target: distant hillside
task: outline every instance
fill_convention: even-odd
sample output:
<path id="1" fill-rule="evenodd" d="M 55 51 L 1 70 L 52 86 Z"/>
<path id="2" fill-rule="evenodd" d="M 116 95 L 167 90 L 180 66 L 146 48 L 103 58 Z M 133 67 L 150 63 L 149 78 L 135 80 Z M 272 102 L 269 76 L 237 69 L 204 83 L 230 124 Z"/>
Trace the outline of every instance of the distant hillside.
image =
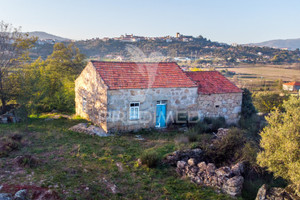
<path id="1" fill-rule="evenodd" d="M 182 61 L 197 60 L 198 65 L 205 66 L 217 66 L 228 65 L 236 63 L 271 63 L 275 64 L 284 63 L 290 63 L 299 62 L 299 58 L 300 56 L 298 51 L 284 51 L 280 49 L 265 47 L 260 47 L 245 45 L 240 45 L 234 46 L 222 43 L 212 41 L 202 36 L 194 37 L 181 35 L 178 37 L 172 37 L 168 36 L 162 37 L 155 37 L 151 38 L 140 36 L 127 35 L 119 38 L 96 38 L 85 40 L 74 41 L 75 46 L 79 48 L 80 52 L 86 55 L 86 58 L 100 60 L 137 60 L 142 58 L 145 59 L 163 59 L 166 61 Z M 36 43 L 36 48 L 32 48 L 30 56 L 34 59 L 41 57 L 44 59 L 53 52 L 53 46 L 55 42 L 62 42 L 59 40 L 67 40 L 66 38 L 56 37 L 50 37 L 51 35 L 46 33 L 46 38 L 44 33 L 43 38 L 57 40 L 53 42 Z M 36 37 L 37 36 L 41 37 L 40 32 L 34 32 Z M 65 45 L 72 41 L 66 41 Z"/>
<path id="2" fill-rule="evenodd" d="M 262 47 L 263 46 L 275 48 L 286 48 L 290 50 L 294 50 L 298 48 L 300 48 L 300 38 L 298 39 L 284 39 L 272 40 L 259 43 L 251 43 L 246 45 L 253 46 L 258 46 Z"/>
<path id="3" fill-rule="evenodd" d="M 38 37 L 40 40 L 53 39 L 51 40 L 62 41 L 67 41 L 71 39 L 61 37 L 54 35 L 44 32 L 39 31 L 35 31 L 33 32 L 27 32 L 29 35 L 30 36 Z"/>

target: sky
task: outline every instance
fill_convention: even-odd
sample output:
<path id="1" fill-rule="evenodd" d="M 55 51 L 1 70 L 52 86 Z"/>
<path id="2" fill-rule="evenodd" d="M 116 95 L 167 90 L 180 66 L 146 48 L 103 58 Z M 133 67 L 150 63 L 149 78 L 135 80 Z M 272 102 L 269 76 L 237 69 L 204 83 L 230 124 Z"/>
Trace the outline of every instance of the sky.
<path id="1" fill-rule="evenodd" d="M 260 42 L 275 39 L 285 39 L 300 38 L 300 0 L 171 0 L 69 0 L 0 0 L 0 20 L 11 24 L 16 27 L 21 26 L 23 32 L 38 31 L 42 31 L 59 36 L 77 40 L 84 39 L 110 37 L 115 37 L 127 33 L 142 36 L 164 36 L 168 35 L 175 36 L 176 32 L 180 32 L 181 34 L 197 36 L 201 35 L 213 41 L 224 42 L 229 44 L 234 43 L 242 44 L 256 42 Z"/>

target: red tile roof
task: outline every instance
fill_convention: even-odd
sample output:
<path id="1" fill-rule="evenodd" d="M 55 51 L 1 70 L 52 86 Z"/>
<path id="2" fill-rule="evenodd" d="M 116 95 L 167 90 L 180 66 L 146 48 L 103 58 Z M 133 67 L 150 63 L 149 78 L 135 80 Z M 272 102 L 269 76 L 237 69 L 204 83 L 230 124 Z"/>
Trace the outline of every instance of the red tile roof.
<path id="1" fill-rule="evenodd" d="M 219 72 L 217 71 L 197 71 L 195 72 L 186 72 L 186 73 L 193 81 L 197 83 L 198 87 L 198 93 L 201 94 L 210 94 L 229 93 L 239 93 L 243 91 L 240 89 L 232 83 Z"/>
<path id="2" fill-rule="evenodd" d="M 138 63 L 134 62 L 113 62 L 91 61 L 94 66 L 107 86 L 111 89 L 121 89 L 154 88 L 193 87 L 198 87 L 181 69 L 175 62 L 170 62 L 150 63 L 142 62 Z"/>
<path id="3" fill-rule="evenodd" d="M 295 82 L 284 83 L 284 85 L 289 85 L 296 86 L 300 86 L 300 82 L 299 82 L 293 81 Z"/>

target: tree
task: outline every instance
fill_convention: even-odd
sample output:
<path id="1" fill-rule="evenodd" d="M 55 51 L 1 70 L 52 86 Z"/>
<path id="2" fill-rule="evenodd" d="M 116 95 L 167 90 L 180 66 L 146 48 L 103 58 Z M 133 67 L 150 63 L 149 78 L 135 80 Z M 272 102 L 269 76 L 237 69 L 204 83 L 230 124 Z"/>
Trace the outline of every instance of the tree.
<path id="1" fill-rule="evenodd" d="M 74 46 L 74 44 L 70 44 L 66 46 L 62 43 L 56 43 L 53 48 L 53 53 L 45 60 L 46 66 L 45 71 L 44 80 L 46 80 L 45 84 L 47 93 L 44 99 L 43 98 L 44 108 L 47 110 L 58 109 L 56 110 L 64 111 L 73 112 L 75 105 L 74 98 L 75 100 L 75 90 L 74 92 L 75 83 L 74 82 L 76 78 L 85 66 L 84 55 L 80 53 L 79 49 Z"/>
<path id="2" fill-rule="evenodd" d="M 18 98 L 18 103 L 26 106 L 27 110 L 31 113 L 35 112 L 36 113 L 50 111 L 54 109 L 65 112 L 73 112 L 75 104 L 74 100 L 75 98 L 75 93 L 74 89 L 75 85 L 74 81 L 85 65 L 84 56 L 73 44 L 66 46 L 62 43 L 56 43 L 53 49 L 53 53 L 44 61 L 40 58 L 25 67 L 19 74 L 18 81 L 19 85 Z"/>
<path id="3" fill-rule="evenodd" d="M 24 112 L 22 117 L 26 120 L 28 113 L 36 113 L 39 109 L 40 103 L 45 97 L 47 93 L 46 82 L 44 75 L 45 75 L 45 69 L 46 65 L 44 61 L 40 58 L 31 63 L 24 66 L 22 70 L 21 70 L 16 73 L 14 78 L 16 86 L 14 91 L 17 95 L 16 96 L 16 100 Z"/>
<path id="4" fill-rule="evenodd" d="M 288 97 L 277 92 L 257 92 L 253 94 L 253 101 L 254 105 L 257 109 L 259 112 L 268 113 L 275 109 L 275 108 L 282 109 L 282 105 L 284 100 L 287 100 Z"/>
<path id="5" fill-rule="evenodd" d="M 10 81 L 10 76 L 13 72 L 17 71 L 21 64 L 29 59 L 28 52 L 27 50 L 33 47 L 36 38 L 31 37 L 31 38 L 24 34 L 20 32 L 20 28 L 18 29 L 9 24 L 5 23 L 2 20 L 0 23 L 0 98 L 2 106 L 2 112 L 6 112 L 6 104 L 14 95 L 10 92 L 14 86 Z"/>
<path id="6" fill-rule="evenodd" d="M 242 103 L 241 110 L 241 117 L 239 123 L 240 127 L 245 130 L 246 130 L 247 134 L 247 136 L 253 139 L 257 139 L 259 137 L 258 134 L 259 130 L 261 127 L 259 120 L 256 114 L 257 112 L 253 104 L 252 98 L 252 94 L 248 89 L 244 88 L 243 89 Z"/>
<path id="7" fill-rule="evenodd" d="M 276 176 L 281 177 L 289 181 L 296 192 L 300 196 L 300 128 L 300 100 L 295 97 L 291 97 L 289 100 L 284 102 L 283 107 L 285 111 L 281 112 L 277 109 L 271 112 L 270 116 L 265 118 L 269 124 L 268 126 L 264 128 L 262 132 L 260 133 L 261 137 L 260 145 L 263 150 L 258 154 L 257 161 L 260 166 L 265 167 Z"/>
<path id="8" fill-rule="evenodd" d="M 252 98 L 252 94 L 251 93 L 247 88 L 243 88 L 242 104 L 241 111 L 241 117 L 245 119 L 249 118 L 254 114 L 256 114 L 256 110 L 253 104 Z"/>

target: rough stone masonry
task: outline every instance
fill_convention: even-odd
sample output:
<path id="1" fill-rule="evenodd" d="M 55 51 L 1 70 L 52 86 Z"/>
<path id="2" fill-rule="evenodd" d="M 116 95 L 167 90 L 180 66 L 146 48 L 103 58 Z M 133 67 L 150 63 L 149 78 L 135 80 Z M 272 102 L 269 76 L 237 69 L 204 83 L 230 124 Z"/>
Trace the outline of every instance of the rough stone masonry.
<path id="1" fill-rule="evenodd" d="M 212 163 L 208 163 L 202 162 L 197 163 L 195 158 L 190 158 L 187 162 L 183 161 L 178 161 L 176 170 L 178 174 L 184 177 L 190 177 L 191 181 L 197 184 L 206 186 L 210 186 L 220 190 L 223 192 L 228 194 L 232 196 L 237 196 L 241 194 L 244 179 L 242 175 L 244 168 L 242 163 L 238 163 L 230 167 L 226 166 L 218 168 Z"/>

